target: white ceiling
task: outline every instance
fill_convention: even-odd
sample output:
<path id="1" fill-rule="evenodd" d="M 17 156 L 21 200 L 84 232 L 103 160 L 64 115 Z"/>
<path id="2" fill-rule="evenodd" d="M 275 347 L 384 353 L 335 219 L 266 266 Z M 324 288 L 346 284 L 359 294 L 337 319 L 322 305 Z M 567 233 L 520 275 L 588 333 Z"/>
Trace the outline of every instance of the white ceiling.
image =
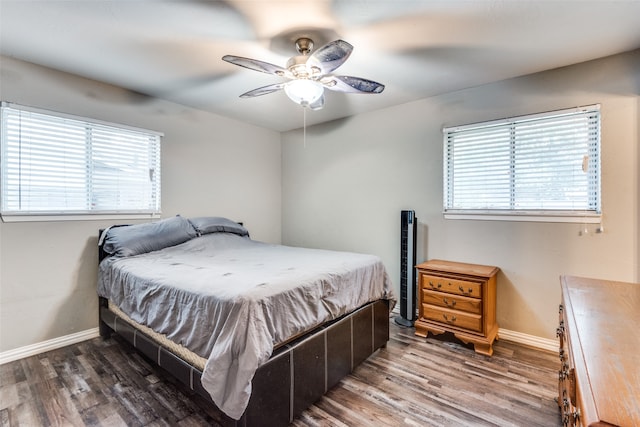
<path id="1" fill-rule="evenodd" d="M 288 58 L 296 54 L 291 38 L 297 35 L 313 35 L 317 47 L 324 42 L 340 38 L 355 46 L 351 58 L 334 73 L 362 77 L 387 85 L 382 94 L 346 94 L 327 91 L 325 109 L 306 113 L 306 125 L 323 122 L 482 84 L 572 64 L 640 48 L 640 0 L 332 0 L 175 0 L 0 0 L 0 54 L 127 88 L 136 102 L 152 102 L 154 96 L 276 130 L 283 131 L 302 127 L 303 108 L 290 101 L 282 91 L 256 98 L 240 99 L 238 95 L 257 87 L 279 82 L 281 78 L 235 66 L 220 60 L 226 54 L 249 57 L 284 66 Z"/>

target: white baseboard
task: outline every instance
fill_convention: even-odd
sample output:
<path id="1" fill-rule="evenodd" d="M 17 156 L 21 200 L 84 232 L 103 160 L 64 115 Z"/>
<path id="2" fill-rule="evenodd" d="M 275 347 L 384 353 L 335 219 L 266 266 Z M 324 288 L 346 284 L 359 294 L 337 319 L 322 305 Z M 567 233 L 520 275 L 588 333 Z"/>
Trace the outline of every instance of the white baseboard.
<path id="1" fill-rule="evenodd" d="M 526 334 L 520 332 L 508 330 L 500 328 L 498 334 L 500 340 L 508 341 L 517 343 L 542 350 L 551 352 L 558 353 L 559 347 L 558 341 Z"/>
<path id="2" fill-rule="evenodd" d="M 557 340 L 543 338 L 518 332 L 500 328 L 498 332 L 499 339 L 501 340 L 513 342 L 521 344 L 538 349 L 551 352 L 557 353 L 559 348 L 559 344 Z M 391 317 L 400 316 L 399 304 L 397 304 L 391 312 Z"/>
<path id="3" fill-rule="evenodd" d="M 0 365 L 20 359 L 60 348 L 69 345 L 95 338 L 99 336 L 99 328 L 91 329 L 45 341 L 0 353 Z M 499 331 L 499 340 L 509 341 L 552 352 L 557 352 L 559 347 L 557 340 L 543 338 L 501 328 Z M 399 310 L 393 309 L 392 314 L 399 314 Z"/>
<path id="4" fill-rule="evenodd" d="M 13 361 L 38 354 L 53 350 L 73 344 L 94 338 L 99 336 L 99 327 L 64 336 L 7 351 L 0 353 L 0 365 Z"/>

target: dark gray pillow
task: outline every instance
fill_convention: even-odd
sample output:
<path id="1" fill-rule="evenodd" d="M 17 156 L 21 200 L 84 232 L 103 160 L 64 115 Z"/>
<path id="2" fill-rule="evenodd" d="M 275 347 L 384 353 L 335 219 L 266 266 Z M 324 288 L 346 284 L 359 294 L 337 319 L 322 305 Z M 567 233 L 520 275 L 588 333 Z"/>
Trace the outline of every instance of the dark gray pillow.
<path id="1" fill-rule="evenodd" d="M 202 235 L 217 232 L 227 232 L 237 234 L 241 236 L 248 236 L 249 234 L 248 230 L 240 224 L 224 217 L 199 217 L 195 218 L 189 218 L 189 220 L 199 235 Z"/>
<path id="2" fill-rule="evenodd" d="M 103 250 L 112 255 L 126 257 L 158 250 L 171 246 L 174 246 L 189 240 L 197 236 L 197 232 L 187 219 L 178 215 L 178 216 L 154 222 L 121 227 L 115 227 L 108 230 L 104 240 Z"/>

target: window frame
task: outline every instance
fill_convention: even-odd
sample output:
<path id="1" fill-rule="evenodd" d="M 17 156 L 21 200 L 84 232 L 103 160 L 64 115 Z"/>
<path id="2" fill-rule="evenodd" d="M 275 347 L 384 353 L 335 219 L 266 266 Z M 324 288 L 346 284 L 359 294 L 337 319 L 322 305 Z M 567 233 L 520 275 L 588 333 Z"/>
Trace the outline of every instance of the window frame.
<path id="1" fill-rule="evenodd" d="M 602 216 L 602 199 L 601 180 L 602 176 L 601 157 L 601 117 L 599 104 L 513 117 L 459 126 L 447 127 L 443 128 L 443 215 L 445 219 L 497 220 L 506 221 L 595 223 L 600 223 Z M 596 207 L 592 209 L 519 209 L 513 209 L 511 203 L 509 209 L 456 209 L 449 207 L 451 180 L 449 166 L 449 135 L 456 132 L 495 127 L 505 127 L 537 120 L 563 116 L 571 114 L 595 114 L 597 118 L 595 147 L 588 147 L 595 150 L 595 159 L 589 159 L 589 168 L 595 167 L 595 181 L 588 179 L 589 189 L 596 192 Z M 513 144 L 515 137 L 511 135 L 510 153 L 511 157 L 514 151 Z M 515 185 L 513 176 L 510 176 L 510 189 Z"/>
<path id="2" fill-rule="evenodd" d="M 26 222 L 84 220 L 156 219 L 161 217 L 161 140 L 164 134 L 156 131 L 88 118 L 4 101 L 0 103 L 3 112 L 5 108 L 17 111 L 49 116 L 54 120 L 68 120 L 80 123 L 85 127 L 87 131 L 84 163 L 88 170 L 89 177 L 85 178 L 85 185 L 89 184 L 92 174 L 96 173 L 93 164 L 95 158 L 90 154 L 98 143 L 94 143 L 93 131 L 106 132 L 107 137 L 115 138 L 118 132 L 142 134 L 142 137 L 147 138 L 155 146 L 148 149 L 147 154 L 155 167 L 153 168 L 154 179 L 148 184 L 152 203 L 146 208 L 137 209 L 119 208 L 112 206 L 100 209 L 86 205 L 84 209 L 67 209 L 61 208 L 26 210 L 8 209 L 5 205 L 5 191 L 8 191 L 6 171 L 0 171 L 0 216 L 3 222 Z M 0 163 L 4 169 L 7 159 L 3 158 L 8 149 L 5 145 L 6 131 L 5 133 L 4 112 L 0 117 L 0 123 L 2 127 L 0 131 Z M 92 189 L 87 189 L 86 195 L 95 194 Z"/>

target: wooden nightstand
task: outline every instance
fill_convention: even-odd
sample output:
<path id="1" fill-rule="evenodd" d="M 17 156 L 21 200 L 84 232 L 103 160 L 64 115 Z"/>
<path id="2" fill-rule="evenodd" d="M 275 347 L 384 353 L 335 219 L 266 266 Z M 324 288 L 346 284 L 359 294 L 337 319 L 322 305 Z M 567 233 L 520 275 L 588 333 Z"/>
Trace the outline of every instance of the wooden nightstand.
<path id="1" fill-rule="evenodd" d="M 415 322 L 416 335 L 426 337 L 428 333 L 439 334 L 450 331 L 457 338 L 466 343 L 473 343 L 475 352 L 491 356 L 493 352 L 492 344 L 498 337 L 498 325 L 496 321 L 496 285 L 499 268 L 495 267 L 438 260 L 431 260 L 416 266 L 418 273 L 418 318 Z"/>

